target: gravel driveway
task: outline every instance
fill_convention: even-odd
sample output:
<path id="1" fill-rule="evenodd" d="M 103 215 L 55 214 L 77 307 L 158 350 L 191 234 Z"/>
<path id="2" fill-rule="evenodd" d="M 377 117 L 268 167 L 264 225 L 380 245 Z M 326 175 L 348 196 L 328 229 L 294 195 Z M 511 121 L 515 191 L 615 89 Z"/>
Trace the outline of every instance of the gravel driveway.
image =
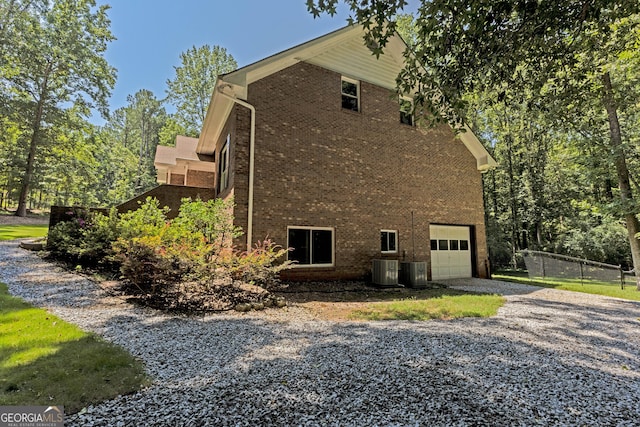
<path id="1" fill-rule="evenodd" d="M 495 318 L 420 322 L 328 322 L 315 320 L 299 306 L 250 314 L 231 313 L 200 318 L 175 317 L 131 306 L 105 294 L 98 285 L 63 271 L 18 248 L 15 242 L 0 242 L 0 281 L 7 283 L 12 292 L 118 344 L 143 359 L 154 382 L 148 389 L 91 407 L 84 414 L 67 416 L 68 426 L 219 426 L 234 425 L 439 426 L 592 425 L 625 426 L 640 425 L 640 303 L 616 299 L 484 280 L 452 281 L 452 287 L 504 293 L 508 301 Z"/>

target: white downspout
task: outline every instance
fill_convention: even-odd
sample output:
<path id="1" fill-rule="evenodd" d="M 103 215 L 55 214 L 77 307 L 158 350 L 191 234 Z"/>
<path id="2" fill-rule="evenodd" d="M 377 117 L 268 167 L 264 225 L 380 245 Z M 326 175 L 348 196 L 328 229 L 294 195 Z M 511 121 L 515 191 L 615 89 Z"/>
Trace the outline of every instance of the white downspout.
<path id="1" fill-rule="evenodd" d="M 227 94 L 222 91 L 223 87 L 218 87 L 218 92 L 223 96 L 249 109 L 251 112 L 250 141 L 249 166 L 248 198 L 248 203 L 247 238 L 247 251 L 252 250 L 252 232 L 253 220 L 254 176 L 254 162 L 255 140 L 255 107 L 247 102 L 234 97 Z"/>

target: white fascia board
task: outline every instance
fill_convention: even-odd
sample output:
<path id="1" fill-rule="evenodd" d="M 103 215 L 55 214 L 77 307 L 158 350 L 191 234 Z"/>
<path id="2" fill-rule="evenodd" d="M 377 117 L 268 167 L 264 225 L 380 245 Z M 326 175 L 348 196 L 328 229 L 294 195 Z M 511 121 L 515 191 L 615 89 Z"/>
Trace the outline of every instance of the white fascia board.
<path id="1" fill-rule="evenodd" d="M 477 163 L 477 169 L 483 173 L 498 166 L 498 164 L 493 158 L 467 125 L 463 125 L 465 132 L 460 133 L 459 137 L 466 147 L 476 159 Z"/>
<path id="2" fill-rule="evenodd" d="M 226 97 L 222 96 L 218 93 L 218 89 L 230 85 L 220 77 L 218 79 L 207 112 L 196 150 L 197 154 L 214 155 L 216 144 L 230 114 L 234 103 Z M 231 85 L 235 93 L 238 87 Z"/>

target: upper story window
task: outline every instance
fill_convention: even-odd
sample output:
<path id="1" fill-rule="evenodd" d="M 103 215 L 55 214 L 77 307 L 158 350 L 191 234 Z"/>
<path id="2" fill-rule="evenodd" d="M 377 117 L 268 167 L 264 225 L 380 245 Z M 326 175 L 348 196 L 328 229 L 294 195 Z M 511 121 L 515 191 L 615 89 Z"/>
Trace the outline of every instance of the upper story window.
<path id="1" fill-rule="evenodd" d="M 218 158 L 218 194 L 228 188 L 229 184 L 229 155 L 230 135 L 228 135 L 226 140 L 220 152 L 220 156 Z"/>
<path id="2" fill-rule="evenodd" d="M 413 124 L 413 117 L 412 110 L 413 104 L 411 99 L 407 97 L 401 97 L 399 101 L 400 107 L 400 122 L 404 124 L 412 126 Z"/>
<path id="3" fill-rule="evenodd" d="M 381 253 L 397 253 L 397 230 L 381 230 L 380 237 L 381 235 Z"/>
<path id="4" fill-rule="evenodd" d="M 347 78 L 348 77 L 342 77 L 341 84 L 342 104 L 342 108 L 351 110 L 356 112 L 360 110 L 360 86 L 359 81 Z"/>

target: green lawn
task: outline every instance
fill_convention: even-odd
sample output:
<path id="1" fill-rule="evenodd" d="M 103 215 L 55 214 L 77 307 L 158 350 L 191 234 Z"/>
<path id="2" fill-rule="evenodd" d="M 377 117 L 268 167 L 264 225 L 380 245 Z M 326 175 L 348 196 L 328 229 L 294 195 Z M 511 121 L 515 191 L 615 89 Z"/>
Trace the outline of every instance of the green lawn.
<path id="1" fill-rule="evenodd" d="M 64 405 L 66 413 L 74 413 L 88 405 L 136 391 L 148 382 L 142 364 L 121 348 L 102 340 L 94 334 L 89 334 L 45 311 L 9 295 L 5 284 L 0 284 L 0 405 Z"/>
<path id="2" fill-rule="evenodd" d="M 365 308 L 352 311 L 350 318 L 355 320 L 416 320 L 449 319 L 465 317 L 490 317 L 496 315 L 497 311 L 504 303 L 505 299 L 500 295 L 474 294 L 448 289 L 437 290 L 433 295 L 427 298 L 414 298 L 391 301 L 385 301 L 369 303 Z"/>
<path id="3" fill-rule="evenodd" d="M 47 235 L 48 229 L 48 225 L 0 225 L 0 240 L 11 240 L 21 238 L 38 237 L 42 237 Z"/>
<path id="4" fill-rule="evenodd" d="M 492 279 L 533 285 L 550 288 L 601 295 L 633 300 L 640 301 L 640 293 L 633 282 L 628 281 L 623 290 L 619 284 L 591 281 L 586 280 L 582 283 L 580 279 L 552 278 L 539 278 L 529 279 L 526 272 L 516 271 L 503 271 L 492 275 Z"/>

